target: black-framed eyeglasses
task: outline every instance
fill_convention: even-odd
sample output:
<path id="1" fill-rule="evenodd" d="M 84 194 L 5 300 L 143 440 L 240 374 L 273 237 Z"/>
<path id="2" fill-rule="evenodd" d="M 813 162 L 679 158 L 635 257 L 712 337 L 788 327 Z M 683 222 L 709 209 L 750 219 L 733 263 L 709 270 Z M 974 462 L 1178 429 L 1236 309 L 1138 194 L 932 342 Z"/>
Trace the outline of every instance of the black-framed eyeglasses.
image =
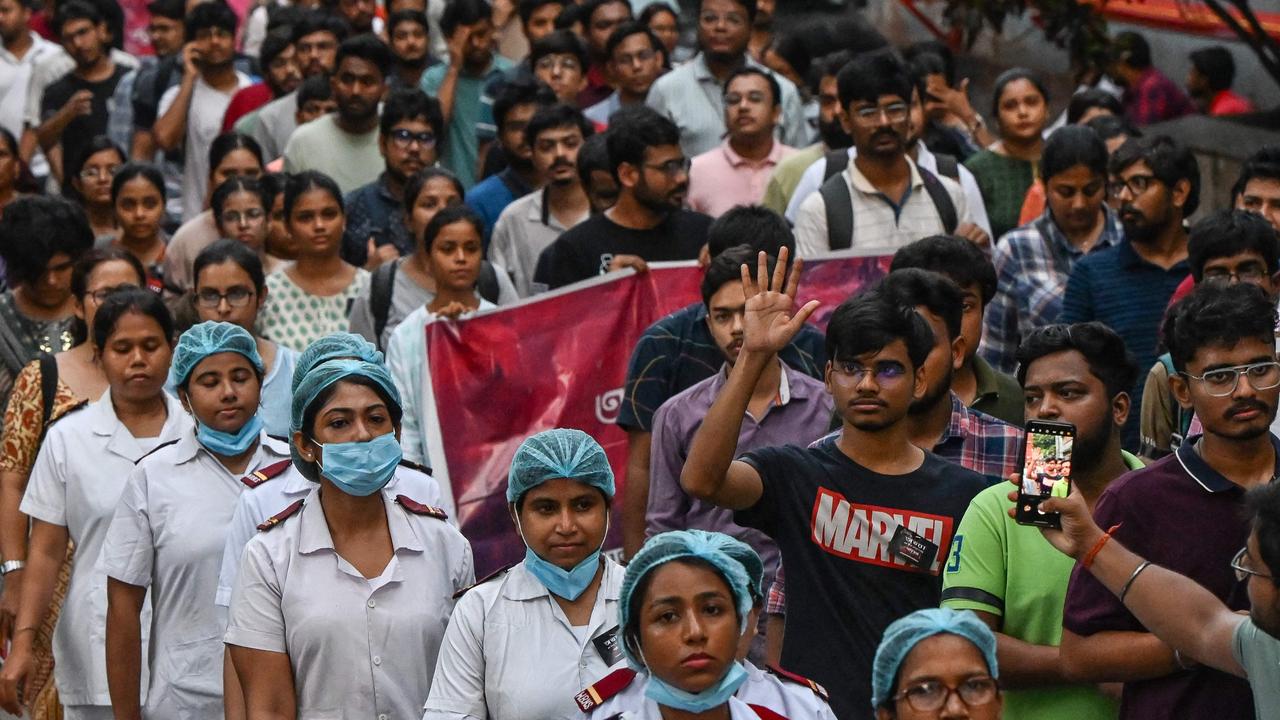
<path id="1" fill-rule="evenodd" d="M 1186 378 L 1201 382 L 1206 393 L 1214 397 L 1225 397 L 1235 392 L 1241 375 L 1247 375 L 1252 388 L 1256 390 L 1266 390 L 1280 386 L 1280 362 L 1268 361 L 1238 366 L 1214 369 L 1198 376 L 1187 373 L 1182 373 Z"/>
<path id="2" fill-rule="evenodd" d="M 670 177 L 674 177 L 682 174 L 686 174 L 690 171 L 691 165 L 691 160 L 686 157 L 682 157 L 655 164 L 647 163 L 643 166 L 647 168 L 659 171 Z"/>
<path id="3" fill-rule="evenodd" d="M 546 71 L 552 71 L 558 68 L 559 69 L 570 72 L 580 72 L 582 68 L 581 63 L 574 57 L 549 55 L 540 58 L 535 65 L 535 69 Z"/>
<path id="4" fill-rule="evenodd" d="M 195 297 L 197 304 L 206 309 L 216 309 L 224 298 L 230 307 L 237 308 L 244 307 L 255 294 L 252 290 L 242 287 L 233 287 L 224 294 L 212 289 L 200 290 Z"/>
<path id="5" fill-rule="evenodd" d="M 1145 192 L 1150 186 L 1152 182 L 1159 181 L 1154 175 L 1146 174 L 1135 174 L 1126 179 L 1123 178 L 1118 180 L 1109 182 L 1107 186 L 1108 194 L 1112 197 L 1119 197 L 1123 192 L 1127 188 L 1131 194 L 1135 198 Z"/>
<path id="6" fill-rule="evenodd" d="M 1266 579 L 1274 579 L 1273 575 L 1260 572 L 1245 566 L 1244 561 L 1248 556 L 1248 549 L 1246 545 L 1231 559 L 1230 567 L 1234 570 L 1237 581 L 1244 581 L 1250 576 L 1254 576 Z"/>
<path id="7" fill-rule="evenodd" d="M 859 121 L 870 122 L 874 121 L 883 115 L 889 122 L 901 122 L 907 118 L 909 111 L 909 105 L 904 102 L 895 102 L 882 106 L 873 105 L 861 107 L 853 110 L 853 114 Z"/>
<path id="8" fill-rule="evenodd" d="M 1206 268 L 1202 273 L 1202 281 L 1208 283 L 1222 285 L 1230 284 L 1232 280 L 1252 284 L 1259 284 L 1267 277 L 1266 269 L 1255 263 L 1238 268 L 1234 272 L 1225 268 Z"/>
<path id="9" fill-rule="evenodd" d="M 130 283 L 93 290 L 86 293 L 86 296 L 92 298 L 97 304 L 101 304 L 113 293 L 124 290 L 138 287 L 136 284 Z"/>
<path id="10" fill-rule="evenodd" d="M 991 702 L 998 696 L 999 684 L 994 678 L 987 676 L 970 678 L 953 687 L 937 680 L 930 680 L 905 689 L 890 699 L 897 701 L 905 700 L 910 707 L 918 712 L 934 712 L 944 707 L 952 693 L 957 694 L 965 705 L 971 707 L 984 705 Z"/>
<path id="11" fill-rule="evenodd" d="M 402 148 L 407 148 L 414 142 L 425 148 L 430 148 L 435 146 L 436 142 L 436 137 L 434 133 L 429 131 L 417 132 L 413 132 L 403 128 L 392 130 L 390 134 L 393 143 Z"/>

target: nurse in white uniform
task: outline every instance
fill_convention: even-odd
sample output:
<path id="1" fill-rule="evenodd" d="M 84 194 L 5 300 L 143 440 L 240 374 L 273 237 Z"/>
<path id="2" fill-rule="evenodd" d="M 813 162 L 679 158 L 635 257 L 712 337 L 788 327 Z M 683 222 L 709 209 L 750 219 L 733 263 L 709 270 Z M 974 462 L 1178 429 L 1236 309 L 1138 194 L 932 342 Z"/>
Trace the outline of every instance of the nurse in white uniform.
<path id="1" fill-rule="evenodd" d="M 733 696 L 762 713 L 764 709 L 788 718 L 813 718 L 817 720 L 836 720 L 829 706 L 825 689 L 811 680 L 773 666 L 761 669 L 747 659 L 764 601 L 762 589 L 764 565 L 756 551 L 748 545 L 728 535 L 717 533 L 709 536 L 722 552 L 739 562 L 748 578 L 753 605 L 745 631 L 739 642 L 737 658 L 747 672 L 747 678 Z M 645 676 L 634 677 L 635 671 L 623 669 L 586 688 L 574 698 L 583 712 L 579 717 L 610 717 L 610 709 L 631 707 L 642 701 L 646 691 L 647 680 Z M 602 691 L 611 696 L 598 707 L 592 695 L 601 696 Z"/>
<path id="2" fill-rule="evenodd" d="M 106 576 L 99 563 L 102 545 L 118 501 L 134 465 L 155 448 L 189 433 L 192 421 L 177 400 L 163 391 L 172 353 L 173 321 L 156 293 L 129 288 L 109 295 L 96 312 L 92 335 L 109 388 L 103 397 L 83 410 L 68 415 L 51 427 L 35 463 L 20 509 L 33 520 L 27 569 L 11 654 L 0 673 L 0 704 L 7 709 L 16 703 L 19 688 L 30 672 L 32 638 L 48 610 L 69 540 L 76 544 L 70 582 L 54 635 L 55 681 L 67 720 L 109 720 L 112 716 L 107 680 L 105 644 Z"/>
<path id="3" fill-rule="evenodd" d="M 168 379 L 196 423 L 177 442 L 158 449 L 135 467 L 114 514 L 103 549 L 102 562 L 108 577 L 107 653 L 110 658 L 108 677 L 116 717 L 179 718 L 216 718 L 223 715 L 222 665 L 226 615 L 213 601 L 226 527 L 243 486 L 241 476 L 288 459 L 288 444 L 267 437 L 258 404 L 265 370 L 254 337 L 236 324 L 203 321 L 183 334 L 176 347 Z M 140 611 L 150 588 L 152 612 L 148 665 L 150 685 L 144 709 L 137 704 L 142 663 Z"/>
<path id="4" fill-rule="evenodd" d="M 335 359 L 317 365 L 296 383 L 291 419 L 295 466 L 320 484 L 307 497 L 267 520 L 247 546 L 233 587 L 226 641 L 243 692 L 248 718 L 416 718 L 427 696 L 455 593 L 474 581 L 471 547 L 439 510 L 404 494 L 384 490 L 402 456 L 397 436 L 402 414 L 398 393 L 384 366 L 353 359 Z"/>
<path id="5" fill-rule="evenodd" d="M 664 710 L 738 720 L 774 720 L 787 717 L 769 708 L 752 706 L 734 696 L 748 680 L 748 671 L 735 659 L 753 607 L 751 581 L 740 562 L 724 552 L 724 535 L 696 530 L 667 532 L 651 537 L 627 566 L 620 599 L 620 619 L 623 647 L 630 665 L 640 673 L 627 682 L 617 673 L 586 691 L 591 703 L 576 699 L 593 718 L 625 717 L 640 720 L 661 720 Z M 644 695 L 627 697 L 624 702 L 610 702 L 633 682 L 644 682 Z"/>
<path id="6" fill-rule="evenodd" d="M 554 429 L 526 438 L 514 456 L 509 474 L 507 497 L 513 522 L 527 549 L 524 561 L 483 581 L 462 596 L 452 617 L 439 658 L 423 720 L 565 720 L 576 715 L 573 693 L 624 663 L 618 626 L 618 600 L 624 570 L 602 554 L 616 482 L 604 451 L 594 439 L 580 430 Z"/>

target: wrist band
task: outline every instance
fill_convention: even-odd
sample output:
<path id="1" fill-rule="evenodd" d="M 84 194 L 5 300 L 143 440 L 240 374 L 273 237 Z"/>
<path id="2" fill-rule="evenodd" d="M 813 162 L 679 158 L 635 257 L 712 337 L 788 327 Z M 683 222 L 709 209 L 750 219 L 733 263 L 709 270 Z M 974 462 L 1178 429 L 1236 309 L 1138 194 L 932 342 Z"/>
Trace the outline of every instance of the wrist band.
<path id="1" fill-rule="evenodd" d="M 1139 575 L 1153 563 L 1150 561 L 1144 561 L 1137 566 L 1123 586 L 1119 594 L 1119 601 L 1123 604 L 1125 598 L 1131 587 Z"/>
<path id="2" fill-rule="evenodd" d="M 1111 539 L 1113 533 L 1121 527 L 1122 523 L 1118 523 L 1108 529 L 1090 550 L 1082 560 L 1081 564 L 1085 569 L 1089 569 L 1093 563 L 1097 555 L 1105 544 Z"/>

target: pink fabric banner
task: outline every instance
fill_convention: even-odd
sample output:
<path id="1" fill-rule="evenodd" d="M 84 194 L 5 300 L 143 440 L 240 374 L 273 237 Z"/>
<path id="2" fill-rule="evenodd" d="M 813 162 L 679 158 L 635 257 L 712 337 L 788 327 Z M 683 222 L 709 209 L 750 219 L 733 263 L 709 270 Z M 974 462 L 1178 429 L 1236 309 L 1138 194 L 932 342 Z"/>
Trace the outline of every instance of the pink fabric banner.
<path id="1" fill-rule="evenodd" d="M 621 498 L 627 455 L 627 434 L 615 425 L 631 351 L 647 327 L 666 314 L 699 300 L 702 271 L 692 263 L 657 264 L 647 273 L 603 277 L 458 322 L 432 322 L 426 327 L 429 369 L 435 406 L 426 410 L 436 418 L 440 432 L 431 449 L 434 468 L 455 494 L 459 527 L 473 545 L 478 577 L 522 558 L 524 549 L 508 515 L 505 492 L 510 462 L 519 444 L 529 435 L 556 427 L 575 427 L 592 435 L 604 448 L 616 473 Z M 887 273 L 889 255 L 825 258 L 805 264 L 799 301 L 822 300 L 813 321 L 822 328 L 841 301 Z M 615 515 L 608 547 L 618 547 L 620 523 Z"/>

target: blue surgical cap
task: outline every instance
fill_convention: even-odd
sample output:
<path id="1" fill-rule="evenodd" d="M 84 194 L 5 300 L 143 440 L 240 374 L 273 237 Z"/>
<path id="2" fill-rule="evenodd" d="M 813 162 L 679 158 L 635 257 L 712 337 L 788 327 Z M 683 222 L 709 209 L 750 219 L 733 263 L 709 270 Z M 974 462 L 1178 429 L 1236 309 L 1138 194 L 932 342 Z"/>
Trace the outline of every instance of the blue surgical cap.
<path id="1" fill-rule="evenodd" d="M 384 364 L 383 354 L 372 344 L 357 334 L 339 332 L 323 337 L 309 345 L 299 356 L 296 363 L 291 385 L 292 391 L 296 393 L 301 382 L 313 367 L 330 360 L 341 358 L 355 359 L 376 364 Z"/>
<path id="2" fill-rule="evenodd" d="M 559 428 L 537 433 L 523 441 L 517 450 L 511 464 L 506 495 L 508 502 L 515 502 L 531 489 L 551 480 L 562 478 L 575 480 L 599 489 L 611 500 L 615 494 L 615 477 L 604 450 L 591 436 L 581 430 Z"/>
<path id="3" fill-rule="evenodd" d="M 621 589 L 619 607 L 620 625 L 626 633 L 631 616 L 632 597 L 637 587 L 648 574 L 663 564 L 681 559 L 694 558 L 710 564 L 729 586 L 738 612 L 740 632 L 744 631 L 754 602 L 749 587 L 750 581 L 740 562 L 725 552 L 725 534 L 695 530 L 686 530 L 661 533 L 650 538 L 627 565 Z M 632 666 L 642 670 L 643 664 L 635 657 L 624 638 L 623 651 Z"/>
<path id="4" fill-rule="evenodd" d="M 729 535 L 722 533 L 713 533 L 713 540 L 719 544 L 719 548 L 726 554 L 741 564 L 748 577 L 750 591 L 755 601 L 763 600 L 763 587 L 764 565 L 758 553 L 749 545 Z"/>
<path id="5" fill-rule="evenodd" d="M 193 326 L 181 335 L 173 351 L 169 374 L 169 384 L 173 387 L 178 387 L 185 383 L 197 365 L 211 355 L 227 352 L 238 353 L 247 358 L 260 374 L 265 372 L 264 364 L 258 352 L 255 339 L 249 332 L 237 325 L 224 322 L 206 321 Z"/>
<path id="6" fill-rule="evenodd" d="M 886 630 L 874 657 L 872 680 L 872 708 L 878 708 L 889 699 L 901 666 L 909 652 L 922 641 L 938 634 L 952 634 L 965 638 L 974 644 L 983 656 L 992 677 L 998 677 L 996 638 L 990 629 L 972 611 L 964 610 L 958 611 L 947 608 L 929 608 L 916 611 L 895 621 Z"/>
<path id="7" fill-rule="evenodd" d="M 325 389 L 342 380 L 354 377 L 363 377 L 371 380 L 385 392 L 397 413 L 402 410 L 400 395 L 386 367 L 382 364 L 350 359 L 335 359 L 315 365 L 304 375 L 295 372 L 290 425 L 291 432 L 302 431 L 303 420 L 308 409 Z M 304 476 L 313 481 L 319 481 L 316 465 L 303 460 L 295 444 L 290 442 L 290 450 L 293 464 Z"/>

